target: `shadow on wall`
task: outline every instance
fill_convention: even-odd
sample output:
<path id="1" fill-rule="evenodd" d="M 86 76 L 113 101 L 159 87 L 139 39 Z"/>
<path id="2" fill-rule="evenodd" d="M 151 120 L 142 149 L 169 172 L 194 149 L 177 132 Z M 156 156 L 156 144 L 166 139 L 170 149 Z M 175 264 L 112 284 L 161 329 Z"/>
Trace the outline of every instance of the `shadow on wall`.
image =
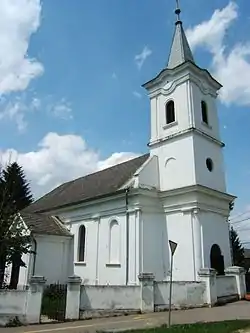
<path id="1" fill-rule="evenodd" d="M 169 242 L 167 228 L 167 219 L 166 221 L 164 217 L 163 225 L 162 238 L 162 259 L 163 275 L 162 280 L 163 280 L 167 279 L 170 274 L 170 255 Z"/>

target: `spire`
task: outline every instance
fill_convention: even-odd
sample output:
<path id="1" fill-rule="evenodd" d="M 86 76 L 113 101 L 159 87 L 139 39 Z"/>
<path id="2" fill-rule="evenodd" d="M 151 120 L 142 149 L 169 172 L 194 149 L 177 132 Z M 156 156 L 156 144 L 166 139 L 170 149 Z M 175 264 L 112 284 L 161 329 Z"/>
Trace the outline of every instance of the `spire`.
<path id="1" fill-rule="evenodd" d="M 181 18 L 180 20 L 180 15 L 181 11 L 179 5 L 179 0 L 176 0 L 177 7 L 176 8 L 175 13 L 177 17 L 175 25 L 176 25 L 170 53 L 169 57 L 168 62 L 167 68 L 173 68 L 187 61 L 195 62 L 189 45 L 183 28 Z"/>

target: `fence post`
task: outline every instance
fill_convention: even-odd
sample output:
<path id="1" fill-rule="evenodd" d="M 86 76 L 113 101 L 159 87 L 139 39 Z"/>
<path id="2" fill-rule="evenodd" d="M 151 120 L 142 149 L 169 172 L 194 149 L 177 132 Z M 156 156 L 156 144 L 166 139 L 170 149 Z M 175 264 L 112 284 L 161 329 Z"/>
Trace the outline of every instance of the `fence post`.
<path id="1" fill-rule="evenodd" d="M 205 303 L 209 305 L 210 307 L 214 306 L 217 302 L 217 295 L 216 276 L 216 270 L 211 268 L 201 268 L 198 274 L 201 282 L 202 281 L 205 282 L 206 286 L 206 298 Z"/>
<path id="2" fill-rule="evenodd" d="M 80 290 L 82 279 L 78 276 L 72 276 L 68 278 L 67 288 L 66 309 L 66 314 L 65 319 L 72 320 L 77 320 L 79 319 L 80 309 Z"/>
<path id="3" fill-rule="evenodd" d="M 141 312 L 144 313 L 150 312 L 154 312 L 154 281 L 155 277 L 153 273 L 141 273 L 138 277 L 140 282 L 141 288 Z"/>
<path id="4" fill-rule="evenodd" d="M 246 294 L 246 290 L 245 273 L 245 269 L 241 267 L 236 266 L 232 266 L 225 269 L 225 275 L 228 276 L 234 276 L 236 281 L 237 290 L 239 298 L 240 299 L 244 299 Z"/>
<path id="5" fill-rule="evenodd" d="M 32 324 L 40 323 L 41 307 L 42 303 L 42 299 L 44 287 L 46 280 L 43 276 L 32 276 L 30 279 L 29 284 L 30 284 L 27 297 L 26 316 L 27 323 Z"/>

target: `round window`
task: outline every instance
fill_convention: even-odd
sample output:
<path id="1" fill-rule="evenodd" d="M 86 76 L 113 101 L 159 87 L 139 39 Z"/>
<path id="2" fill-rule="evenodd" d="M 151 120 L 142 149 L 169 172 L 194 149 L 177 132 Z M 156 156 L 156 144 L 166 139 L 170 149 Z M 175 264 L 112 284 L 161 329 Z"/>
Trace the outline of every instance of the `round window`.
<path id="1" fill-rule="evenodd" d="M 206 163 L 207 169 L 211 172 L 213 169 L 213 161 L 209 158 L 206 159 Z"/>

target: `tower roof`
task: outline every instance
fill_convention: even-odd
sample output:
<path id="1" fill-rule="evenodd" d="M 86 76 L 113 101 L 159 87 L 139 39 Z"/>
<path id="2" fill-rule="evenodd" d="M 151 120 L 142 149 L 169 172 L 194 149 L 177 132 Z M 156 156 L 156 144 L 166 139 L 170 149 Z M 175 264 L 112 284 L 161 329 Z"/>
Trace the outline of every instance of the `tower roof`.
<path id="1" fill-rule="evenodd" d="M 180 19 L 180 15 L 181 11 L 179 7 L 178 0 L 177 2 L 177 7 L 175 11 L 175 12 L 177 16 L 177 20 L 175 24 L 176 25 L 172 43 L 169 57 L 168 61 L 167 68 L 171 69 L 176 67 L 188 61 L 190 61 L 194 63 L 194 59 L 188 42 L 182 25 L 182 21 Z"/>

